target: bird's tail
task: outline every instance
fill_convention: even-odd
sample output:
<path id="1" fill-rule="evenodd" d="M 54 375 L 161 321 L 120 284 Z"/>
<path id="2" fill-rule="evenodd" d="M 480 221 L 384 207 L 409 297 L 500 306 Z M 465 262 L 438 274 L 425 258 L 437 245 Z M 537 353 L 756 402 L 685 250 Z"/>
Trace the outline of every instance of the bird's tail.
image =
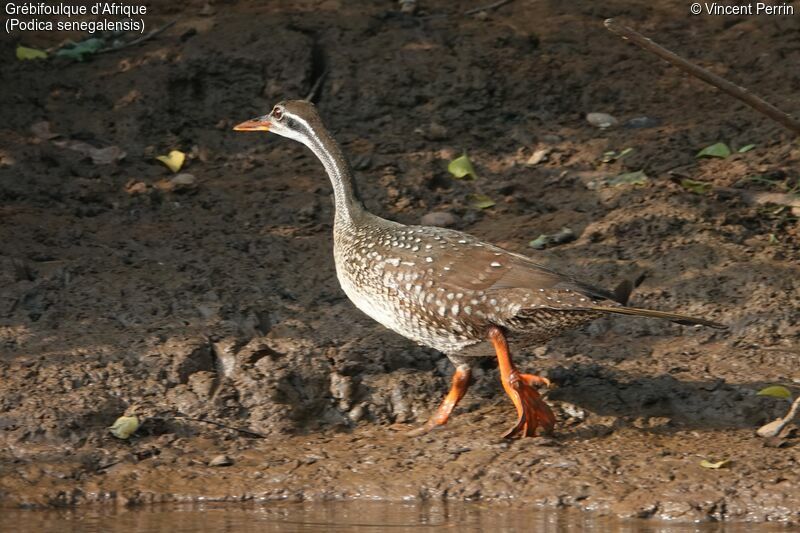
<path id="1" fill-rule="evenodd" d="M 635 308 L 622 306 L 616 307 L 592 306 L 593 310 L 609 313 L 627 315 L 665 319 L 678 324 L 685 325 L 700 325 L 710 327 L 717 329 L 727 329 L 728 326 L 720 323 L 700 318 L 686 316 L 674 313 L 645 309 Z"/>

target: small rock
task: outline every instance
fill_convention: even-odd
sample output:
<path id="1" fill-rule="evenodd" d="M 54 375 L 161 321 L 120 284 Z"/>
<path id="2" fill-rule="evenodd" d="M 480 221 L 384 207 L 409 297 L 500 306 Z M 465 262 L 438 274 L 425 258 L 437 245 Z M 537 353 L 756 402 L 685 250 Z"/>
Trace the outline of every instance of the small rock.
<path id="1" fill-rule="evenodd" d="M 30 128 L 31 132 L 38 138 L 44 140 L 48 140 L 59 136 L 59 134 L 51 131 L 50 128 L 50 123 L 47 121 L 41 121 L 33 124 Z"/>
<path id="2" fill-rule="evenodd" d="M 340 406 L 343 410 L 348 410 L 350 406 L 353 394 L 353 384 L 352 379 L 347 376 L 342 375 L 336 372 L 332 372 L 330 375 L 331 380 L 330 387 L 330 392 L 334 399 L 339 400 Z"/>
<path id="3" fill-rule="evenodd" d="M 530 158 L 524 163 L 528 166 L 534 166 L 547 159 L 547 157 L 550 152 L 550 148 L 544 148 L 534 151 Z"/>
<path id="4" fill-rule="evenodd" d="M 628 128 L 639 129 L 656 127 L 661 125 L 661 121 L 655 118 L 644 116 L 639 117 L 635 117 L 625 122 L 624 126 Z"/>
<path id="5" fill-rule="evenodd" d="M 616 118 L 609 114 L 593 112 L 586 115 L 586 120 L 592 125 L 599 128 L 604 129 L 614 126 L 619 122 Z"/>
<path id="6" fill-rule="evenodd" d="M 215 467 L 221 467 L 230 466 L 234 464 L 234 460 L 227 455 L 222 454 L 213 458 L 209 461 L 208 466 Z"/>
<path id="7" fill-rule="evenodd" d="M 365 409 L 363 404 L 359 404 L 354 407 L 349 411 L 348 416 L 353 423 L 357 422 L 361 420 L 365 414 Z"/>
<path id="8" fill-rule="evenodd" d="M 424 133 L 424 137 L 428 140 L 435 141 L 445 140 L 448 136 L 448 132 L 447 128 L 442 125 L 435 122 L 432 122 L 428 127 L 426 132 Z"/>
<path id="9" fill-rule="evenodd" d="M 571 403 L 566 402 L 562 402 L 561 405 L 562 410 L 569 416 L 576 419 L 580 420 L 584 420 L 586 418 L 586 414 L 585 410 Z"/>
<path id="10" fill-rule="evenodd" d="M 444 227 L 452 227 L 459 223 L 459 218 L 455 215 L 449 212 L 443 211 L 433 211 L 435 212 L 430 212 L 421 217 L 420 222 L 421 225 Z"/>
<path id="11" fill-rule="evenodd" d="M 417 7 L 417 0 L 399 0 L 400 10 L 403 13 L 408 14 L 412 14 L 416 11 Z"/>
<path id="12" fill-rule="evenodd" d="M 175 176 L 170 180 L 175 188 L 176 190 L 194 187 L 196 183 L 196 179 L 194 175 L 187 173 L 180 173 Z"/>
<path id="13" fill-rule="evenodd" d="M 541 141 L 552 144 L 560 143 L 563 139 L 559 135 L 553 134 L 546 134 L 541 137 Z"/>
<path id="14" fill-rule="evenodd" d="M 194 189 L 196 185 L 196 179 L 194 175 L 187 173 L 181 173 L 169 179 L 162 179 L 155 183 L 154 186 L 164 192 L 179 192 Z"/>

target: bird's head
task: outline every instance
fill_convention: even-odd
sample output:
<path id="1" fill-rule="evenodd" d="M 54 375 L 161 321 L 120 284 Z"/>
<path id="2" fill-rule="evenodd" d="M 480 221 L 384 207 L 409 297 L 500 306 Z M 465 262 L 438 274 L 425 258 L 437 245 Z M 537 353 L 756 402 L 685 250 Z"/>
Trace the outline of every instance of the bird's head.
<path id="1" fill-rule="evenodd" d="M 278 103 L 268 114 L 241 123 L 232 128 L 236 131 L 267 131 L 287 137 L 308 145 L 314 131 L 318 131 L 321 124 L 321 120 L 314 104 L 304 100 L 292 100 Z"/>

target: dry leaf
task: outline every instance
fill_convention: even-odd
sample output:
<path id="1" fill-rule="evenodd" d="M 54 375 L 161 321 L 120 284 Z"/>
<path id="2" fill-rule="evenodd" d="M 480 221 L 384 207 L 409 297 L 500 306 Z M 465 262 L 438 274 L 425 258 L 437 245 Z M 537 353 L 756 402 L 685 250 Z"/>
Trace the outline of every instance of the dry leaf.
<path id="1" fill-rule="evenodd" d="M 719 469 L 725 466 L 729 463 L 729 460 L 724 460 L 716 462 L 711 462 L 705 459 L 700 462 L 700 466 L 704 468 L 713 469 Z"/>
<path id="2" fill-rule="evenodd" d="M 47 53 L 43 51 L 37 49 L 25 47 L 20 45 L 16 49 L 16 55 L 17 59 L 22 60 L 46 59 Z"/>
<path id="3" fill-rule="evenodd" d="M 121 416 L 108 428 L 112 435 L 121 439 L 127 439 L 140 427 L 140 421 L 138 416 Z"/>

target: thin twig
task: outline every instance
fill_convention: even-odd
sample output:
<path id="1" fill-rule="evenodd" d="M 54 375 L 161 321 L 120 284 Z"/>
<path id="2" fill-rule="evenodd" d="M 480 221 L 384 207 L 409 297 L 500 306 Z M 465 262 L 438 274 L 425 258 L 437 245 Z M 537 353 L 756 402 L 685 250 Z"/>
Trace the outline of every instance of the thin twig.
<path id="1" fill-rule="evenodd" d="M 252 430 L 235 427 L 231 426 L 218 422 L 209 420 L 190 417 L 184 415 L 180 415 L 175 417 L 176 418 L 184 419 L 186 420 L 204 423 L 231 430 L 235 431 L 251 436 L 259 438 L 266 438 L 266 435 Z"/>
<path id="2" fill-rule="evenodd" d="M 156 29 L 151 31 L 147 34 L 132 40 L 116 46 L 112 46 L 101 49 L 94 53 L 98 54 L 116 51 L 131 47 L 140 44 L 153 38 L 162 33 L 174 25 L 177 22 L 174 20 Z"/>
<path id="3" fill-rule="evenodd" d="M 607 19 L 604 24 L 608 30 L 632 42 L 638 46 L 657 55 L 666 61 L 730 95 L 738 99 L 774 120 L 795 133 L 800 134 L 800 121 L 787 114 L 744 88 L 734 84 L 727 80 L 697 65 L 690 62 L 628 27 L 619 24 L 613 19 Z"/>
<path id="4" fill-rule="evenodd" d="M 463 15 L 470 15 L 484 11 L 488 11 L 496 9 L 504 5 L 509 3 L 514 0 L 500 0 L 491 4 L 484 6 L 471 9 L 466 11 Z"/>
<path id="5" fill-rule="evenodd" d="M 315 99 L 323 81 L 329 71 L 326 68 L 318 77 L 311 88 L 308 94 L 303 100 L 310 102 Z"/>

